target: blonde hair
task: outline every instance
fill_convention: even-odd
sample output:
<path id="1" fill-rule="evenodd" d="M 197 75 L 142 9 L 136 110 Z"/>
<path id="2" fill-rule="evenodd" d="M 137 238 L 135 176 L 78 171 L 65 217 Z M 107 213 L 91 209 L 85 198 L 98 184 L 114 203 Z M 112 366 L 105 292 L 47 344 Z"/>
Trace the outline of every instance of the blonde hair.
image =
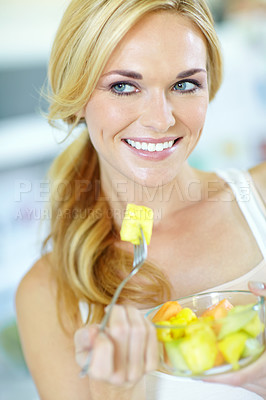
<path id="1" fill-rule="evenodd" d="M 122 252 L 115 246 L 118 234 L 110 213 L 108 202 L 101 195 L 98 158 L 89 138 L 86 128 L 82 135 L 72 143 L 53 163 L 50 174 L 54 183 L 51 198 L 52 217 L 51 222 L 51 233 L 45 243 L 51 238 L 53 247 L 52 257 L 53 263 L 53 273 L 57 281 L 58 311 L 63 304 L 72 320 L 77 312 L 79 300 L 84 300 L 91 306 L 89 316 L 91 321 L 98 321 L 102 316 L 104 306 L 108 304 L 116 288 L 123 277 L 131 269 L 132 257 Z M 222 76 L 222 63 L 219 42 L 214 29 L 212 16 L 204 0 L 73 0 L 65 12 L 55 38 L 51 54 L 49 69 L 49 79 L 51 88 L 48 121 L 53 124 L 55 120 L 62 120 L 68 123 L 71 130 L 82 121 L 80 113 L 88 101 L 113 50 L 129 29 L 147 13 L 163 10 L 175 12 L 189 18 L 200 30 L 206 39 L 207 51 L 207 65 L 209 80 L 209 96 L 211 101 L 220 87 Z M 132 279 L 121 293 L 120 302 L 130 301 L 151 306 L 166 299 L 170 292 L 170 285 L 160 270 L 147 263 L 137 275 L 143 284 L 140 291 L 138 280 Z"/>

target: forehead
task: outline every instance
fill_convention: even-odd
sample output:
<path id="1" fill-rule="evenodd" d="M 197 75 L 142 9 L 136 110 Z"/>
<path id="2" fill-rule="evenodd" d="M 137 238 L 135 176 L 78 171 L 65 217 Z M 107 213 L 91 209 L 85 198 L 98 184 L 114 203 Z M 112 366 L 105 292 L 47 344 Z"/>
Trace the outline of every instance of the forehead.
<path id="1" fill-rule="evenodd" d="M 115 48 L 104 70 L 105 73 L 114 68 L 128 68 L 132 69 L 140 67 L 146 63 L 156 66 L 158 64 L 173 65 L 178 69 L 197 67 L 206 67 L 207 49 L 206 44 L 206 40 L 198 27 L 186 17 L 171 11 L 161 11 L 159 12 L 154 12 L 145 16 L 132 28 L 128 32 Z"/>

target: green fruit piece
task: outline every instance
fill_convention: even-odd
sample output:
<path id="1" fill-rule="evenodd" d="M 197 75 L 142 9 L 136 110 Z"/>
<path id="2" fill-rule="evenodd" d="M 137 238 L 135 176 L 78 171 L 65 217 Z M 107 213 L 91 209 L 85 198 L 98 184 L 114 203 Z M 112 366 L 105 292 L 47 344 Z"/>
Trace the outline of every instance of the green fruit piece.
<path id="1" fill-rule="evenodd" d="M 166 342 L 164 345 L 167 353 L 167 355 L 171 363 L 174 368 L 180 371 L 188 371 L 189 369 L 182 354 L 180 347 L 181 340 L 175 340 L 170 342 Z"/>
<path id="2" fill-rule="evenodd" d="M 265 347 L 261 345 L 257 339 L 253 338 L 248 338 L 245 343 L 245 346 L 242 355 L 242 357 L 246 357 L 259 355 L 263 350 L 264 348 Z"/>
<path id="3" fill-rule="evenodd" d="M 249 305 L 245 306 L 236 306 L 228 312 L 228 315 L 224 318 L 218 321 L 221 325 L 221 328 L 218 337 L 219 340 L 223 339 L 226 336 L 238 331 L 244 327 L 246 325 L 255 317 L 256 313 L 256 311 L 252 309 L 253 305 Z"/>
<path id="4" fill-rule="evenodd" d="M 198 374 L 213 367 L 217 354 L 217 350 L 216 341 L 214 340 L 212 335 L 208 335 L 203 329 L 203 331 L 199 331 L 190 336 L 188 336 L 180 340 L 180 349 L 183 356 L 189 368 L 193 373 Z"/>
<path id="5" fill-rule="evenodd" d="M 256 337 L 262 332 L 263 332 L 264 326 L 264 325 L 261 321 L 258 314 L 257 314 L 241 329 L 243 330 L 251 336 L 255 338 Z"/>
<path id="6" fill-rule="evenodd" d="M 243 332 L 237 332 L 228 335 L 218 343 L 218 347 L 226 361 L 232 365 L 234 370 L 238 370 L 239 366 L 238 362 L 244 350 L 246 342 L 248 338 L 247 334 Z"/>
<path id="7" fill-rule="evenodd" d="M 238 305 L 234 306 L 231 310 L 229 310 L 228 314 L 230 315 L 234 315 L 233 314 L 245 311 L 249 311 L 253 309 L 253 308 L 256 303 L 249 303 L 251 304 L 242 305 Z"/>

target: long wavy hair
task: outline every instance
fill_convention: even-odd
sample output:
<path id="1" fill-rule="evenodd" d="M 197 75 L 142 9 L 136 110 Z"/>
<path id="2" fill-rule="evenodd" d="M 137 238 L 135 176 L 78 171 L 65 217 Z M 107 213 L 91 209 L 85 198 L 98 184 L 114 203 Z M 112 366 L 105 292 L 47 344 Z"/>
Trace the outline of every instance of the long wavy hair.
<path id="1" fill-rule="evenodd" d="M 50 234 L 44 243 L 44 247 L 50 240 L 52 245 L 52 271 L 57 287 L 57 306 L 59 318 L 63 308 L 72 322 L 76 319 L 78 309 L 78 303 L 83 300 L 89 304 L 89 321 L 98 322 L 122 278 L 130 271 L 132 263 L 132 256 L 118 249 L 115 244 L 118 240 L 118 233 L 114 223 L 108 203 L 101 192 L 99 166 L 97 154 L 90 141 L 89 133 L 85 127 L 81 135 L 71 143 L 64 152 L 55 159 L 50 171 L 50 177 L 52 182 L 51 203 L 51 227 Z M 220 87 L 222 76 L 222 62 L 219 42 L 214 28 L 212 16 L 204 0 L 73 0 L 65 11 L 53 44 L 48 72 L 50 87 L 49 97 L 50 105 L 48 119 L 51 124 L 55 124 L 58 119 L 68 124 L 70 133 L 78 125 L 84 123 L 80 113 L 88 101 L 114 48 L 129 30 L 133 26 L 147 13 L 164 10 L 172 11 L 189 19 L 199 28 L 206 40 L 209 95 L 211 101 Z M 130 301 L 152 306 L 166 299 L 170 292 L 170 284 L 159 269 L 147 263 L 138 274 L 138 279 L 132 279 L 121 293 L 120 302 Z"/>

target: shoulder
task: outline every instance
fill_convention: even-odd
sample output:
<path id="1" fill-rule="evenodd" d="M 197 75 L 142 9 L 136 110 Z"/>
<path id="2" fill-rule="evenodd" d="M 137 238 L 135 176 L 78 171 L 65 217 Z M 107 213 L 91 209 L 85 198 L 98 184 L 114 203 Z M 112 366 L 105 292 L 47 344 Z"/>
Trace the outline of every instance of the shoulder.
<path id="1" fill-rule="evenodd" d="M 251 175 L 255 185 L 261 197 L 264 201 L 266 204 L 266 161 L 250 169 L 249 172 Z"/>
<path id="2" fill-rule="evenodd" d="M 55 276 L 53 273 L 53 267 L 50 255 L 46 255 L 38 260 L 25 275 L 20 282 L 16 291 L 16 296 L 15 300 L 18 323 L 22 333 L 27 330 L 27 326 L 31 327 L 33 322 L 38 321 L 39 324 L 45 322 L 45 329 L 49 331 L 49 326 L 60 325 L 61 321 L 59 321 L 57 294 L 58 290 Z M 62 305 L 60 315 L 66 332 L 73 333 L 74 325 L 69 323 L 67 310 L 64 310 Z M 77 329 L 82 324 L 78 316 L 75 323 Z"/>
<path id="3" fill-rule="evenodd" d="M 18 312 L 24 305 L 24 304 L 31 308 L 35 306 L 36 301 L 40 302 L 44 301 L 46 302 L 49 298 L 51 302 L 54 299 L 52 286 L 54 286 L 51 279 L 50 269 L 51 267 L 49 256 L 47 255 L 38 260 L 22 279 L 17 289 L 16 296 L 16 306 Z"/>
<path id="4" fill-rule="evenodd" d="M 41 398 L 48 400 L 62 399 L 69 400 L 75 398 L 84 399 L 88 399 L 89 395 L 86 380 L 81 382 L 78 376 L 79 372 L 79 368 L 75 361 L 75 356 L 73 336 L 74 332 L 67 332 L 62 329 L 58 317 L 56 294 L 56 286 L 51 273 L 52 266 L 48 255 L 36 262 L 19 284 L 16 295 L 16 305 L 18 326 L 21 342 L 23 348 L 24 356 Z"/>
<path id="5" fill-rule="evenodd" d="M 50 269 L 49 258 L 46 256 L 37 261 L 22 279 L 16 291 L 16 309 L 18 325 L 23 346 L 27 357 L 27 353 L 30 348 L 30 342 L 38 340 L 34 336 L 34 332 L 37 333 L 42 324 L 46 324 L 46 329 L 48 331 L 55 317 L 56 303 L 55 286 L 52 282 L 50 276 Z"/>

